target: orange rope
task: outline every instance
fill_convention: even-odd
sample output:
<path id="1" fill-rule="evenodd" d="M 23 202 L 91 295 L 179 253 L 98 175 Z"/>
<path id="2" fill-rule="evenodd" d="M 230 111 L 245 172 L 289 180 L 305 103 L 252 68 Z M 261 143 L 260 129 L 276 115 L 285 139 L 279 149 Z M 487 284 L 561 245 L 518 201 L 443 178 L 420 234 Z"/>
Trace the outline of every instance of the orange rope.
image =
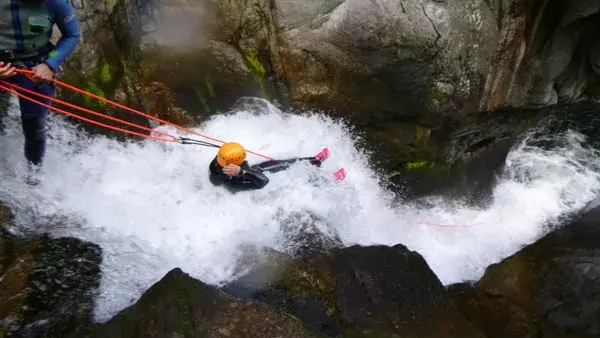
<path id="1" fill-rule="evenodd" d="M 0 89 L 9 92 L 45 107 L 54 111 L 56 111 L 72 117 L 77 118 L 90 123 L 95 124 L 111 129 L 143 137 L 161 141 L 170 142 L 178 142 L 174 137 L 169 135 L 173 139 L 167 139 L 143 134 L 112 126 L 99 122 L 88 119 L 75 114 L 73 114 L 61 109 L 53 107 L 19 93 L 12 89 L 1 84 L 8 84 L 7 82 L 0 80 Z M 18 87 L 22 90 L 23 88 Z"/>
<path id="2" fill-rule="evenodd" d="M 177 142 L 177 138 L 167 133 L 156 131 L 150 128 L 142 126 L 103 114 L 66 102 L 55 98 L 49 97 L 43 94 L 24 88 L 12 83 L 4 81 L 0 81 L 3 85 L 7 85 L 13 88 L 44 98 L 50 99 L 51 101 L 60 103 L 70 107 L 76 109 L 95 115 L 115 121 L 124 123 L 125 124 L 155 133 L 164 135 L 170 138 L 172 140 L 167 140 L 160 138 L 158 139 L 173 142 Z M 53 110 L 56 110 L 62 113 L 66 113 L 63 110 L 49 106 L 48 106 L 21 94 L 15 93 L 19 96 L 39 104 L 41 104 Z M 117 127 L 107 126 L 113 129 L 121 131 L 125 130 Z M 124 131 L 128 133 L 132 133 L 130 131 L 126 130 Z M 69 116 L 73 116 L 74 114 L 68 113 Z M 140 135 L 138 133 L 132 132 L 136 135 Z M 96 123 L 94 120 L 92 123 Z M 103 126 L 107 125 L 101 124 Z"/>
<path id="3" fill-rule="evenodd" d="M 198 136 L 218 142 L 223 143 L 227 143 L 221 140 L 204 135 L 189 129 L 161 119 L 147 114 L 142 112 L 107 99 L 96 95 L 55 79 L 52 80 L 52 82 L 59 85 L 72 90 L 112 105 L 126 110 L 131 112 L 173 127 L 188 133 L 194 134 Z M 31 75 L 35 74 L 33 71 L 24 69 L 16 69 L 16 72 Z M 273 158 L 252 151 L 246 150 L 248 152 L 261 157 L 271 160 L 273 160 Z"/>

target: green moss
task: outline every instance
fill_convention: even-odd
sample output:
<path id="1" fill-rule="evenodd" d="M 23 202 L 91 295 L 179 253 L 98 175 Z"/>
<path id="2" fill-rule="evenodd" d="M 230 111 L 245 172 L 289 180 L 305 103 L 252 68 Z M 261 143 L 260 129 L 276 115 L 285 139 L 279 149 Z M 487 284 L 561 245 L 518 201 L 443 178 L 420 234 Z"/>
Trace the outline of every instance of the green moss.
<path id="1" fill-rule="evenodd" d="M 415 131 L 415 143 L 418 148 L 423 148 L 427 146 L 431 133 L 431 129 L 420 125 L 415 125 L 416 130 Z"/>
<path id="2" fill-rule="evenodd" d="M 211 97 L 215 97 L 215 95 L 214 88 L 212 84 L 209 76 L 205 76 L 205 83 L 208 93 Z"/>
<path id="3" fill-rule="evenodd" d="M 445 94 L 436 86 L 432 86 L 428 92 L 428 97 L 430 101 L 438 101 L 442 100 L 445 96 Z"/>
<path id="4" fill-rule="evenodd" d="M 124 77 L 131 77 L 132 74 L 130 68 L 129 70 L 128 64 L 126 60 L 122 60 L 120 61 Z"/>
<path id="5" fill-rule="evenodd" d="M 284 312 L 284 314 L 291 318 L 291 319 L 295 321 L 303 323 L 302 322 L 300 319 L 293 315 L 286 312 Z"/>
<path id="6" fill-rule="evenodd" d="M 264 67 L 258 58 L 255 53 L 249 53 L 245 55 L 246 63 L 250 70 L 256 83 L 260 85 L 260 92 L 259 94 L 262 98 L 269 99 L 269 96 L 265 87 L 264 80 L 265 75 L 266 71 Z"/>
<path id="7" fill-rule="evenodd" d="M 416 162 L 409 162 L 405 164 L 406 168 L 409 169 L 416 169 L 425 167 L 428 165 L 433 166 L 427 161 L 420 161 Z"/>
<path id="8" fill-rule="evenodd" d="M 112 79 L 111 70 L 109 64 L 105 62 L 103 62 L 99 70 L 99 78 L 103 83 L 107 83 L 111 81 Z"/>
<path id="9" fill-rule="evenodd" d="M 263 66 L 256 55 L 252 54 L 248 54 L 250 55 L 246 55 L 246 60 L 249 67 L 255 77 L 255 78 L 263 80 L 262 79 L 266 73 Z"/>
<path id="10" fill-rule="evenodd" d="M 316 299 L 324 306 L 328 315 L 332 315 L 338 312 L 337 303 L 334 289 L 335 285 L 330 273 L 327 269 L 318 269 L 310 266 L 302 262 L 296 262 L 287 267 L 279 286 L 295 298 L 299 300 L 309 297 Z"/>
<path id="11" fill-rule="evenodd" d="M 103 98 L 106 98 L 105 92 L 94 82 L 92 81 L 87 81 L 84 90 Z M 83 99 L 86 105 L 91 106 L 98 106 L 102 108 L 104 108 L 108 105 L 106 103 L 102 101 L 95 98 L 92 98 L 84 94 Z"/>

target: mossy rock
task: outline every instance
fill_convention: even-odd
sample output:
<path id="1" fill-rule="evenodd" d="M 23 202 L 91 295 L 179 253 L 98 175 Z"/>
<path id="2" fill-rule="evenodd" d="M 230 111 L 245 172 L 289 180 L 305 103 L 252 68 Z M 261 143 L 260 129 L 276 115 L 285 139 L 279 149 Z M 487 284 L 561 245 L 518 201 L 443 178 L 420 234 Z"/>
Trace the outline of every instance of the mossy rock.
<path id="1" fill-rule="evenodd" d="M 247 274 L 222 289 L 237 297 L 263 301 L 283 311 L 290 313 L 309 325 L 330 336 L 349 337 L 393 337 L 397 336 L 438 337 L 442 331 L 445 337 L 483 337 L 480 333 L 461 315 L 447 295 L 442 285 L 421 256 L 401 245 L 392 247 L 378 246 L 367 247 L 355 246 L 295 259 L 282 254 L 272 254 L 265 263 L 253 269 Z"/>
<path id="2" fill-rule="evenodd" d="M 90 326 L 86 332 L 74 337 L 109 337 L 113 338 L 126 337 L 219 337 L 227 338 L 246 337 L 287 337 L 291 338 L 326 337 L 311 329 L 297 319 L 259 302 L 239 300 L 222 293 L 217 289 L 192 278 L 177 268 L 171 271 L 144 293 L 136 303 L 122 311 L 106 323 Z"/>
<path id="3" fill-rule="evenodd" d="M 9 229 L 13 226 L 13 222 L 14 216 L 10 208 L 0 202 L 0 273 L 1 275 L 10 262 L 11 258 L 11 252 L 14 244 L 14 240 L 13 236 L 9 233 Z"/>
<path id="4" fill-rule="evenodd" d="M 540 336 L 535 316 L 507 298 L 499 297 L 479 291 L 472 284 L 453 284 L 449 289 L 462 313 L 476 326 L 482 330 L 488 338 L 535 338 Z"/>
<path id="5" fill-rule="evenodd" d="M 12 251 L 10 263 L 0 277 L 0 321 L 6 334 L 12 336 L 64 336 L 69 333 L 76 332 L 91 321 L 95 295 L 100 283 L 101 250 L 97 245 L 80 241 L 73 238 L 64 238 L 52 239 L 45 235 L 31 239 L 21 239 Z"/>
<path id="6" fill-rule="evenodd" d="M 159 82 L 173 93 L 174 103 L 195 118 L 206 117 L 217 112 L 226 110 L 241 97 L 250 96 L 268 99 L 277 99 L 278 95 L 269 78 L 268 55 L 263 52 L 255 51 L 247 52 L 243 49 L 233 44 L 215 40 L 209 40 L 204 47 L 195 50 L 147 46 L 141 54 L 139 62 L 139 75 L 138 80 L 142 87 L 148 83 Z"/>
<path id="7" fill-rule="evenodd" d="M 550 233 L 511 256 L 487 268 L 485 274 L 475 286 L 478 292 L 492 298 L 502 299 L 523 309 L 527 315 L 535 320 L 542 333 L 536 336 L 570 338 L 580 338 L 600 335 L 600 297 L 599 289 L 600 269 L 597 264 L 600 258 L 600 207 L 596 206 L 584 211 L 583 214 L 575 216 L 573 220 L 559 229 Z M 480 325 L 492 326 L 494 323 L 485 322 Z"/>

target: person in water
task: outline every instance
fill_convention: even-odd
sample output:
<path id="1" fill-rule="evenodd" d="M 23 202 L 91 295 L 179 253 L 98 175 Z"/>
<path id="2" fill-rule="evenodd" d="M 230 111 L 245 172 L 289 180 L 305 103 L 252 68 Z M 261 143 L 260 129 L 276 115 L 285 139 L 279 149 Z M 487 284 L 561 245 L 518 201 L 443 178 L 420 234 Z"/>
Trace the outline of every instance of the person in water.
<path id="1" fill-rule="evenodd" d="M 74 51 L 80 40 L 80 30 L 75 11 L 69 0 L 5 0 L 0 3 L 0 79 L 8 81 L 22 87 L 51 97 L 55 96 L 55 86 L 51 81 L 58 72 L 64 60 Z M 45 120 L 48 112 L 46 107 L 19 97 L 22 127 L 25 139 L 24 154 L 34 172 L 41 166 L 45 152 L 46 140 Z M 55 47 L 51 42 L 54 24 L 58 27 L 61 36 Z M 27 68 L 33 70 L 34 74 L 30 76 L 15 72 L 16 67 Z M 32 95 L 32 98 L 50 106 L 52 101 Z"/>
<path id="2" fill-rule="evenodd" d="M 265 172 L 274 173 L 287 169 L 294 163 L 298 161 L 305 161 L 318 167 L 329 157 L 329 148 L 325 148 L 313 157 L 294 158 L 281 160 L 270 160 L 250 166 L 246 160 L 246 150 L 238 143 L 234 142 L 230 142 L 222 145 L 214 159 L 210 162 L 209 169 L 210 174 L 209 178 L 212 184 L 219 186 L 223 185 L 232 192 L 261 189 L 265 187 L 269 182 L 269 178 L 264 174 Z M 342 168 L 333 175 L 338 180 L 345 178 L 345 170 Z"/>

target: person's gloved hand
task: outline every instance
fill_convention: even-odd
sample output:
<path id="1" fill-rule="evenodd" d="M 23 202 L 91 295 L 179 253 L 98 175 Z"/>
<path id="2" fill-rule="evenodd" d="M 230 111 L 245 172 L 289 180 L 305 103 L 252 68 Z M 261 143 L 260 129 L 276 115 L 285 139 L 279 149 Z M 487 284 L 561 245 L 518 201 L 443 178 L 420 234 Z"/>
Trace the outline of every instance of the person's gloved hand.
<path id="1" fill-rule="evenodd" d="M 239 175 L 240 171 L 241 171 L 241 167 L 236 165 L 230 164 L 223 168 L 223 173 L 229 176 L 235 176 Z"/>
<path id="2" fill-rule="evenodd" d="M 16 68 L 10 63 L 9 63 L 5 65 L 3 61 L 2 63 L 0 60 L 0 79 L 6 79 L 11 77 L 15 75 L 16 73 Z"/>
<path id="3" fill-rule="evenodd" d="M 34 71 L 34 74 L 32 78 L 34 82 L 38 83 L 44 81 L 49 81 L 53 79 L 54 74 L 53 72 L 47 64 L 43 63 L 40 64 L 32 68 L 32 71 Z"/>

